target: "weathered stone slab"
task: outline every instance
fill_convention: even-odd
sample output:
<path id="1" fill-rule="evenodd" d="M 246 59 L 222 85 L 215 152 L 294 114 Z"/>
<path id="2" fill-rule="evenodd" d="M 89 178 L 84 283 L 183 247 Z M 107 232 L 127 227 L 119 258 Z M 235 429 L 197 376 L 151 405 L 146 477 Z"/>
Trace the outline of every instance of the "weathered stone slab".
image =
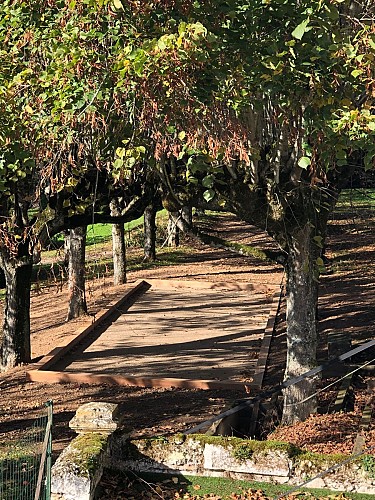
<path id="1" fill-rule="evenodd" d="M 337 490 L 371 494 L 375 494 L 375 477 L 370 466 L 374 461 L 371 455 L 366 463 L 361 459 L 347 462 L 348 456 L 324 455 L 304 452 L 291 444 L 269 441 L 244 440 L 239 438 L 203 435 L 177 435 L 144 439 L 129 439 L 129 435 L 110 435 L 117 427 L 117 405 L 106 403 L 89 403 L 80 407 L 70 426 L 81 432 L 62 453 L 52 468 L 52 500 L 93 500 L 104 466 L 118 470 L 144 472 L 154 472 L 211 476 L 267 481 L 299 486 L 309 479 L 307 487 L 323 487 Z M 99 428 L 104 432 L 96 432 Z"/>
<path id="2" fill-rule="evenodd" d="M 326 488 L 340 491 L 362 493 L 375 495 L 375 477 L 365 471 L 362 465 L 362 459 L 353 462 L 349 462 L 342 466 L 335 469 L 328 473 L 310 481 L 306 486 L 310 488 Z M 328 455 L 310 454 L 310 457 L 305 459 L 297 456 L 294 462 L 293 474 L 290 479 L 290 484 L 300 484 L 310 478 L 321 475 L 323 471 L 327 470 L 336 464 L 347 460 L 348 456 L 343 455 L 340 457 L 333 455 Z"/>
<path id="3" fill-rule="evenodd" d="M 75 416 L 73 418 L 69 423 L 70 428 L 79 433 L 93 432 L 110 433 L 114 432 L 118 426 L 118 405 L 113 403 L 99 402 L 92 402 L 81 405 L 78 409 Z"/>
<path id="4" fill-rule="evenodd" d="M 154 439 L 126 440 L 120 443 L 113 442 L 111 454 L 111 463 L 121 469 L 126 468 L 136 471 L 164 473 L 176 471 L 182 471 L 193 474 L 201 473 L 203 470 L 203 449 L 202 445 L 198 440 L 188 439 L 180 435 L 176 435 L 169 439 Z"/>
<path id="5" fill-rule="evenodd" d="M 229 448 L 213 444 L 206 444 L 204 448 L 204 468 L 211 470 L 218 470 L 234 472 L 240 472 L 250 474 L 259 474 L 269 476 L 289 477 L 290 473 L 290 462 L 286 452 L 267 450 L 255 453 L 251 459 L 247 459 L 239 460 L 233 456 L 233 447 Z"/>
<path id="6" fill-rule="evenodd" d="M 69 446 L 65 448 L 57 460 L 52 469 L 52 477 L 51 486 L 52 500 L 93 500 L 96 487 L 102 475 L 104 461 L 106 457 L 109 434 L 91 433 L 81 434 L 71 442 Z"/>

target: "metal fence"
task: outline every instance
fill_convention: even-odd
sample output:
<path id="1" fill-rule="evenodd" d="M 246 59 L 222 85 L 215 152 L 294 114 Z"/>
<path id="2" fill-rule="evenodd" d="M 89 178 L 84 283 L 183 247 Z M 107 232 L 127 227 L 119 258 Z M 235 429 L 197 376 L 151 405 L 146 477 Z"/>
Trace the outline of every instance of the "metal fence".
<path id="1" fill-rule="evenodd" d="M 28 429 L 23 430 L 21 436 L 11 442 L 0 443 L 0 500 L 49 500 L 51 496 L 50 494 L 51 484 L 51 464 L 52 442 L 51 434 L 52 426 L 53 404 L 50 400 L 41 411 L 41 414 Z"/>

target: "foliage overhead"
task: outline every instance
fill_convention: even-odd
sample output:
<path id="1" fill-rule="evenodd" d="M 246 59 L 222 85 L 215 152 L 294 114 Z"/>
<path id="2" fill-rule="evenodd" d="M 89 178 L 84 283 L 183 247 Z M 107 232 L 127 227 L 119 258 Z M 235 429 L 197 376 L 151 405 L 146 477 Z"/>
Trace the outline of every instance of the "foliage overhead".
<path id="1" fill-rule="evenodd" d="M 184 148 L 198 146 L 217 157 L 221 150 L 226 158 L 237 157 L 248 163 L 256 156 L 259 143 L 251 134 L 253 113 L 265 105 L 265 99 L 277 100 L 277 109 L 273 118 L 279 127 L 289 122 L 302 111 L 304 128 L 309 141 L 302 146 L 304 156 L 297 159 L 301 168 L 309 168 L 319 161 L 327 168 L 342 164 L 351 150 L 360 148 L 366 151 L 366 166 L 371 167 L 375 152 L 374 139 L 375 128 L 374 101 L 374 67 L 375 46 L 374 7 L 371 2 L 353 2 L 342 0 L 291 1 L 281 0 L 229 1 L 225 2 L 199 1 L 142 2 L 143 9 L 135 17 L 138 36 L 126 47 L 120 60 L 121 72 L 118 88 L 128 90 L 136 81 L 140 127 L 150 131 L 156 145 L 156 157 L 166 151 L 181 154 Z M 138 2 L 116 3 L 124 11 Z"/>
<path id="2" fill-rule="evenodd" d="M 348 0 L 230 0 L 223 2 L 202 0 L 4 0 L 0 8 L 1 71 L 0 80 L 0 203 L 3 232 L 19 227 L 18 238 L 41 216 L 53 196 L 59 199 L 59 209 L 69 216 L 85 212 L 96 203 L 97 190 L 109 177 L 116 187 L 136 178 L 134 172 L 145 159 L 158 165 L 171 155 L 185 164 L 185 182 L 193 186 L 199 182 L 203 185 L 205 201 L 212 201 L 224 165 L 237 160 L 244 179 L 259 185 L 258 175 L 263 153 L 272 167 L 269 173 L 276 185 L 283 181 L 283 162 L 314 186 L 324 183 L 329 172 L 333 173 L 348 163 L 354 151 L 362 150 L 366 169 L 373 167 L 375 154 L 374 73 L 375 42 L 374 7 L 371 1 L 352 2 Z M 27 221 L 29 207 L 37 207 L 38 217 Z M 265 145 L 274 150 L 264 153 Z"/>

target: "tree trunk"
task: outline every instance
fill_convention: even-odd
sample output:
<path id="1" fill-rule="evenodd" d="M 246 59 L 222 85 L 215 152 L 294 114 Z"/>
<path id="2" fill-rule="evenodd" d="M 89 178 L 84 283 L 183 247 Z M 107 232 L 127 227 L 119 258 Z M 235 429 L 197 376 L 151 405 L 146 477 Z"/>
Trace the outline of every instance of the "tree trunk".
<path id="1" fill-rule="evenodd" d="M 1 347 L 1 369 L 6 370 L 22 363 L 28 363 L 31 359 L 30 332 L 30 297 L 32 266 L 32 256 L 27 257 L 23 257 L 22 262 L 8 258 L 2 254 L 1 259 L 1 264 L 5 275 L 6 287 L 5 305 Z"/>
<path id="2" fill-rule="evenodd" d="M 183 206 L 181 210 L 181 215 L 183 219 L 187 224 L 192 225 L 193 218 L 192 211 L 192 207 L 190 206 Z"/>
<path id="3" fill-rule="evenodd" d="M 69 230 L 65 230 L 63 231 L 64 237 L 64 245 L 63 249 L 64 251 L 64 255 L 63 264 L 65 271 L 68 270 L 69 266 L 69 262 L 70 260 L 69 256 L 70 250 L 70 234 Z"/>
<path id="4" fill-rule="evenodd" d="M 112 239 L 113 261 L 113 273 L 114 285 L 118 285 L 126 283 L 127 279 L 126 274 L 126 257 L 125 236 L 124 223 L 120 224 L 112 224 Z"/>
<path id="5" fill-rule="evenodd" d="M 69 301 L 68 312 L 66 320 L 67 321 L 81 316 L 87 314 L 87 309 L 85 289 L 85 255 L 86 233 L 87 228 L 84 226 L 73 229 L 70 229 L 69 238 L 69 275 L 68 279 L 69 293 Z"/>
<path id="6" fill-rule="evenodd" d="M 112 243 L 113 265 L 113 273 L 114 285 L 118 285 L 126 283 L 127 279 L 126 272 L 126 254 L 125 237 L 124 223 L 118 224 L 112 224 Z M 111 215 L 112 216 L 116 217 L 121 215 L 121 212 L 118 201 L 117 199 L 112 199 L 110 203 Z"/>
<path id="7" fill-rule="evenodd" d="M 155 223 L 156 215 L 156 210 L 154 205 L 150 204 L 144 211 L 144 261 L 156 261 L 156 221 Z"/>
<path id="8" fill-rule="evenodd" d="M 311 225 L 308 223 L 293 234 L 289 248 L 289 256 L 286 264 L 287 280 L 287 364 L 285 374 L 285 379 L 297 376 L 313 368 L 316 364 L 317 335 L 316 322 L 316 314 L 318 294 L 317 267 L 316 260 L 319 255 L 320 250 L 314 242 Z M 316 411 L 316 398 L 312 397 L 309 401 L 302 402 L 315 393 L 315 381 L 309 379 L 292 386 L 284 391 L 284 406 L 282 422 L 285 426 L 303 420 Z"/>
<path id="9" fill-rule="evenodd" d="M 169 215 L 168 225 L 167 226 L 168 238 L 167 243 L 169 247 L 178 247 L 179 245 L 179 229 L 175 221 L 177 219 L 181 216 L 179 212 L 171 212 Z"/>

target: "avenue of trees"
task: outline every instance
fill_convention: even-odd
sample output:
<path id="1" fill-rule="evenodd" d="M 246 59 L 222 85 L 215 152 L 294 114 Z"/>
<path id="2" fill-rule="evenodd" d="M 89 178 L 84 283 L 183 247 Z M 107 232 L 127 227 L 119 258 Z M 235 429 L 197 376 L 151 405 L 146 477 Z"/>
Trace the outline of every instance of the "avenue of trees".
<path id="1" fill-rule="evenodd" d="M 319 276 L 327 222 L 341 189 L 355 168 L 373 169 L 375 152 L 375 7 L 372 0 L 230 0 L 221 2 L 207 0 L 3 0 L 0 10 L 0 263 L 6 277 L 6 302 L 0 358 L 5 369 L 30 359 L 29 301 L 31 268 L 44 242 L 58 232 L 104 221 L 121 224 L 137 217 L 146 210 L 146 223 L 153 225 L 152 216 L 160 197 L 171 214 L 191 205 L 230 211 L 271 234 L 281 250 L 272 257 L 285 266 L 287 285 L 287 378 L 311 369 L 316 363 L 316 314 Z M 314 409 L 314 397 L 302 405 L 294 404 L 314 393 L 314 382 L 309 380 L 285 392 L 284 423 L 305 419 Z M 180 216 L 176 222 L 185 229 L 194 229 Z"/>

